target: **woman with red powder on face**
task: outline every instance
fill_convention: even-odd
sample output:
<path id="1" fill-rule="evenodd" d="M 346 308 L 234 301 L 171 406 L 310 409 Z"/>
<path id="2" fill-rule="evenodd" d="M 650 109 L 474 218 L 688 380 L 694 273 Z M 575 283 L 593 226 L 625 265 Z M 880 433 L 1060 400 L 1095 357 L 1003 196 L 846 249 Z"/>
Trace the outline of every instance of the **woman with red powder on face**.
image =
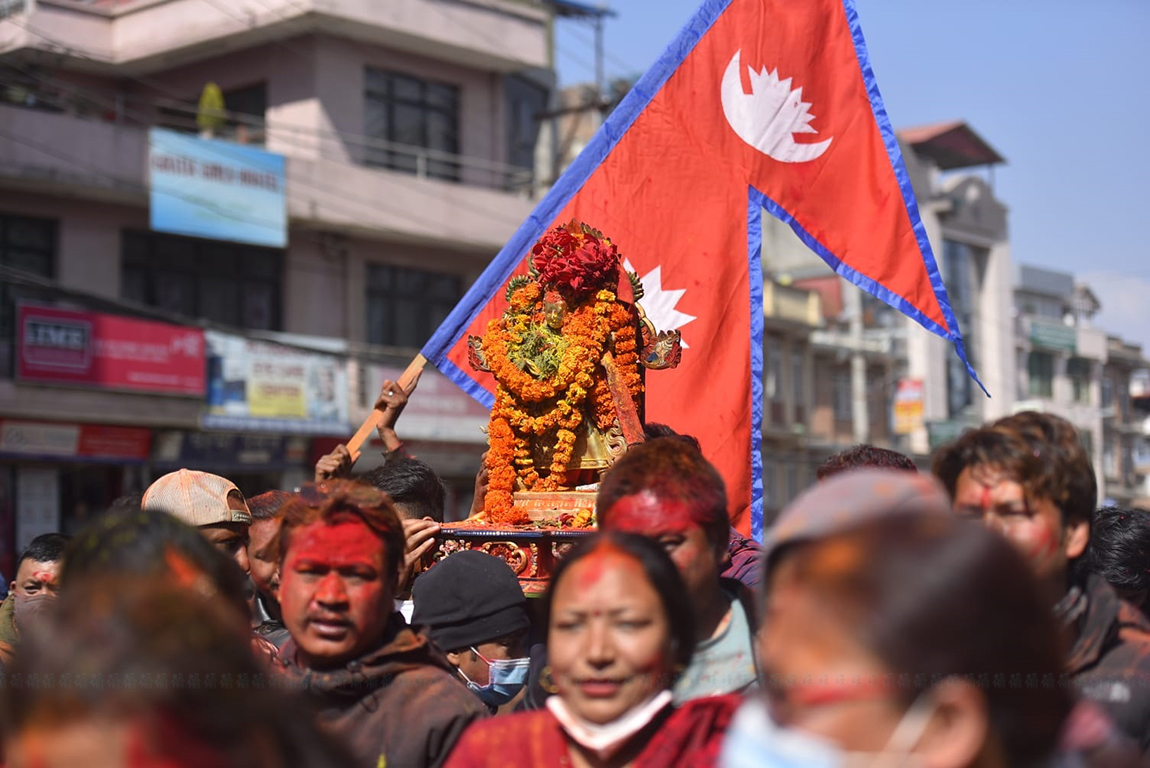
<path id="1" fill-rule="evenodd" d="M 656 543 L 632 534 L 606 533 L 582 543 L 560 563 L 552 579 L 547 601 L 549 667 L 544 670 L 544 685 L 552 692 L 543 709 L 475 723 L 465 734 L 448 761 L 448 768 L 563 766 L 578 768 L 636 766 L 702 765 L 710 762 L 707 751 L 718 752 L 718 738 L 731 712 L 728 706 L 716 714 L 698 708 L 684 717 L 674 710 L 670 688 L 677 674 L 688 665 L 695 641 L 689 604 L 682 599 L 684 587 L 673 563 Z"/>

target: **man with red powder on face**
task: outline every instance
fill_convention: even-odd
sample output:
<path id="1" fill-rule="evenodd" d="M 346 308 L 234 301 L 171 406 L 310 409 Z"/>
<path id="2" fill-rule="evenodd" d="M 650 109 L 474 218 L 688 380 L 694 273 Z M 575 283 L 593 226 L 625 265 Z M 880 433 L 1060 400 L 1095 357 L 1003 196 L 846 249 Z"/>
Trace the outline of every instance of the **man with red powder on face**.
<path id="1" fill-rule="evenodd" d="M 689 666 L 680 675 L 673 689 L 676 704 L 696 698 L 738 692 L 755 685 L 757 675 L 751 641 L 755 628 L 751 597 L 738 581 L 720 578 L 727 556 L 730 531 L 725 487 L 719 474 L 694 445 L 682 440 L 661 438 L 633 447 L 615 463 L 602 480 L 596 502 L 599 528 L 639 534 L 660 543 L 676 565 L 685 583 L 694 616 L 697 646 Z"/>
<path id="2" fill-rule="evenodd" d="M 292 637 L 280 651 L 277 667 L 289 685 L 300 688 L 317 707 L 321 724 L 350 749 L 364 768 L 438 766 L 444 761 L 457 739 L 472 721 L 488 714 L 483 704 L 456 679 L 453 667 L 425 635 L 412 629 L 392 605 L 404 556 L 404 536 L 401 521 L 386 496 L 368 486 L 350 481 L 331 481 L 307 487 L 283 508 L 279 536 L 280 568 L 279 595 L 283 619 Z"/>
<path id="3" fill-rule="evenodd" d="M 1086 551 L 1090 538 L 1090 520 L 1098 497 L 1094 471 L 1076 430 L 1068 421 L 1048 414 L 1024 411 L 971 431 L 935 455 L 934 471 L 952 496 L 956 513 L 979 519 L 1008 538 L 1027 558 L 1064 628 L 1069 653 L 1065 667 L 1084 697 L 1101 703 L 1121 729 L 1140 743 L 1144 751 L 1150 750 L 1150 624 L 1137 609 L 1120 598 L 1103 578 L 1073 566 Z"/>
<path id="4" fill-rule="evenodd" d="M 35 537 L 20 555 L 14 580 L 10 583 L 8 596 L 0 606 L 0 669 L 11 663 L 19 645 L 21 633 L 27 633 L 31 626 L 38 622 L 55 601 L 59 587 L 59 577 L 63 562 L 64 553 L 71 537 L 56 532 Z"/>

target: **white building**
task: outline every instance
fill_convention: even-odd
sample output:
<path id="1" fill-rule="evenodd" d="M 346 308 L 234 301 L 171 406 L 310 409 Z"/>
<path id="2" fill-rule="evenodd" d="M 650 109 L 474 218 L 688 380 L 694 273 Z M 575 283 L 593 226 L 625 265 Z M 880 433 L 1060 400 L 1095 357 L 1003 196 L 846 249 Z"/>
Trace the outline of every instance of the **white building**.
<path id="1" fill-rule="evenodd" d="M 920 213 L 971 361 L 991 397 L 987 398 L 968 375 L 951 344 L 907 320 L 905 377 L 922 382 L 924 426 L 910 432 L 907 447 L 912 454 L 925 454 L 957 436 L 964 429 L 1010 413 L 1015 393 L 1015 355 L 1012 319 L 1012 274 L 1007 206 L 996 197 L 992 186 L 980 170 L 1006 161 L 965 122 L 956 121 L 898 131 L 909 173 L 918 201 Z"/>

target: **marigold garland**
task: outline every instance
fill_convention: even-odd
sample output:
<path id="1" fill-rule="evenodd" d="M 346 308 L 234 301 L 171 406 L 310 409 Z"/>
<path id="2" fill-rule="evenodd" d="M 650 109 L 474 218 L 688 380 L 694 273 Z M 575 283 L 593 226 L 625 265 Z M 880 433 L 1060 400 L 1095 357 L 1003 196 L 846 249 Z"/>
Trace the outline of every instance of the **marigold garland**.
<path id="1" fill-rule="evenodd" d="M 517 524 L 526 522 L 526 515 L 513 507 L 513 494 L 517 486 L 532 490 L 556 490 L 563 487 L 585 411 L 600 431 L 612 427 L 617 419 L 613 399 L 601 362 L 604 352 L 611 350 L 622 381 L 636 403 L 644 388 L 638 368 L 637 339 L 633 310 L 617 301 L 615 293 L 603 284 L 618 276 L 618 255 L 610 241 L 587 229 L 572 225 L 552 231 L 532 252 L 536 267 L 556 280 L 569 306 L 560 331 L 565 344 L 555 375 L 541 380 L 512 361 L 513 352 L 522 344 L 533 326 L 543 323 L 544 286 L 535 280 L 512 282 L 507 313 L 489 323 L 481 341 L 485 360 L 498 384 L 488 435 L 490 445 L 486 465 L 490 476 L 484 511 L 490 523 Z M 537 441 L 554 446 L 545 478 L 535 465 L 530 446 Z M 590 253 L 594 264 L 580 266 Z"/>

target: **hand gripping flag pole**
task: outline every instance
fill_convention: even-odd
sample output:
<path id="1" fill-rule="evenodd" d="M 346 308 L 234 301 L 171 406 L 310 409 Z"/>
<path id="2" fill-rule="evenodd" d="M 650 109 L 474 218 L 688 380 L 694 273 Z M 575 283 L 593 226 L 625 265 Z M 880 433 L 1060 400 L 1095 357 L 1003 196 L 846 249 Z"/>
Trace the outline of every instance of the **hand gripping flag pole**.
<path id="1" fill-rule="evenodd" d="M 760 214 L 765 211 L 788 224 L 835 272 L 953 343 L 957 354 L 966 362 L 962 339 L 920 216 L 901 153 L 878 91 L 853 0 L 706 0 L 652 68 L 639 80 L 586 147 L 494 259 L 421 351 L 424 357 L 483 404 L 493 404 L 493 379 L 467 367 L 466 336 L 479 333 L 505 309 L 504 285 L 518 271 L 532 243 L 554 225 L 576 218 L 607 234 L 644 282 L 646 312 L 661 330 L 681 329 L 685 349 L 680 367 L 648 378 L 647 419 L 695 436 L 726 480 L 733 524 L 760 539 L 763 527 L 761 446 L 763 324 Z"/>

